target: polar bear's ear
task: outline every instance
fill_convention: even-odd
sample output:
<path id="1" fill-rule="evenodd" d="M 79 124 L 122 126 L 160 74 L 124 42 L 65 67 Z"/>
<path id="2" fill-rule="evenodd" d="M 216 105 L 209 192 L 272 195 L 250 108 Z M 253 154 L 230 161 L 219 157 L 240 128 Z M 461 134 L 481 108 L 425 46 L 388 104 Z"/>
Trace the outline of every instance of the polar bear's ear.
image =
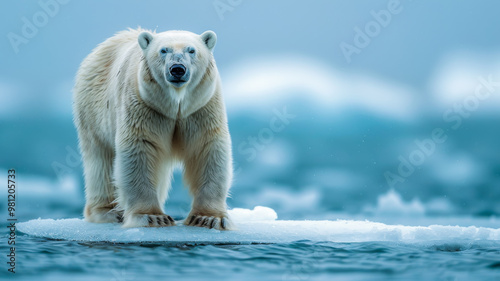
<path id="1" fill-rule="evenodd" d="M 202 40 L 208 48 L 209 50 L 213 50 L 213 49 L 215 46 L 217 40 L 217 36 L 216 35 L 213 31 L 209 30 L 201 34 L 201 38 Z"/>
<path id="2" fill-rule="evenodd" d="M 141 48 L 144 50 L 147 48 L 153 39 L 153 35 L 150 33 L 146 31 L 143 31 L 145 32 L 140 33 L 138 37 L 138 42 Z"/>

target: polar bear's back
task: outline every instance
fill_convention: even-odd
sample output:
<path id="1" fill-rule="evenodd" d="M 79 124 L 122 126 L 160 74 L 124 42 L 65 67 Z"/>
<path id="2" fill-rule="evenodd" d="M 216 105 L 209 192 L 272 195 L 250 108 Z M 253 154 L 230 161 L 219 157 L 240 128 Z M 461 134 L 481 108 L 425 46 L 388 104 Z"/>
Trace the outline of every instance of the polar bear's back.
<path id="1" fill-rule="evenodd" d="M 130 29 L 125 31 L 120 32 L 101 43 L 84 59 L 77 74 L 77 79 L 75 88 L 78 90 L 80 84 L 91 83 L 95 86 L 107 82 L 102 79 L 114 80 L 115 78 L 111 76 L 114 71 L 119 71 L 126 59 L 129 60 L 140 58 L 141 52 L 137 42 L 138 35 L 144 30 L 139 29 L 138 30 Z"/>
<path id="2" fill-rule="evenodd" d="M 130 83 L 137 78 L 137 65 L 141 58 L 142 53 L 137 41 L 138 35 L 144 30 L 138 29 L 136 30 L 130 29 L 118 33 L 100 44 L 85 58 L 80 67 L 77 74 L 74 90 L 74 112 L 75 124 L 83 134 L 88 130 L 95 134 L 103 141 L 113 143 L 115 128 L 116 109 L 126 92 L 122 90 L 126 83 Z"/>

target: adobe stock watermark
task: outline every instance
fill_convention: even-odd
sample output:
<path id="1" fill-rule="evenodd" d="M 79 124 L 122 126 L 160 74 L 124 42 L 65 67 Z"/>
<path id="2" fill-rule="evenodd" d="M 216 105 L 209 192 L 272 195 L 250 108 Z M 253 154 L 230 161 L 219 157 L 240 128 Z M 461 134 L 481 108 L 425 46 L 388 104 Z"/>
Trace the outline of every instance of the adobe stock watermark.
<path id="1" fill-rule="evenodd" d="M 259 152 L 264 150 L 268 144 L 270 144 L 274 139 L 276 134 L 281 132 L 285 130 L 285 129 L 296 116 L 287 112 L 287 108 L 288 107 L 284 106 L 281 111 L 277 109 L 273 109 L 273 116 L 270 120 L 268 126 L 260 129 L 256 136 L 248 136 L 246 141 L 240 142 L 237 148 L 239 154 L 247 156 L 244 158 L 248 162 L 254 161 L 257 157 Z M 236 162 L 234 171 L 235 175 L 241 172 L 241 169 Z"/>
<path id="2" fill-rule="evenodd" d="M 82 164 L 81 155 L 77 150 L 76 150 L 69 145 L 65 147 L 67 154 L 66 152 L 65 162 L 61 163 L 57 161 L 52 162 L 52 167 L 59 181 L 62 181 L 66 175 L 71 174 L 73 173 L 74 169 L 81 165 Z"/>
<path id="3" fill-rule="evenodd" d="M 131 281 L 136 280 L 135 275 L 134 277 L 135 274 L 127 270 L 128 269 L 124 267 L 119 270 L 115 269 L 111 269 L 111 272 L 113 276 L 110 280 L 111 281 Z"/>
<path id="4" fill-rule="evenodd" d="M 28 44 L 30 39 L 34 38 L 38 33 L 40 29 L 44 27 L 48 24 L 50 19 L 56 16 L 59 12 L 62 5 L 65 5 L 71 1 L 69 0 L 39 0 L 38 4 L 41 9 L 34 13 L 30 18 L 26 17 L 20 17 L 23 24 L 19 33 L 11 32 L 7 33 L 7 37 L 12 48 L 16 54 L 20 52 L 19 47 L 24 44 Z"/>
<path id="5" fill-rule="evenodd" d="M 242 4 L 244 0 L 214 0 L 212 4 L 220 20 L 223 21 L 224 19 L 224 14 L 228 12 L 233 12 L 235 8 Z"/>
<path id="6" fill-rule="evenodd" d="M 339 46 L 348 64 L 351 63 L 353 54 L 359 55 L 362 51 L 364 49 L 369 46 L 372 41 L 375 37 L 379 36 L 383 29 L 388 27 L 392 21 L 394 16 L 400 14 L 403 10 L 403 6 L 399 0 L 388 0 L 386 8 L 378 11 L 372 10 L 370 12 L 372 20 L 368 22 L 361 28 L 357 26 L 354 27 L 354 36 L 352 42 L 353 43 L 341 42 Z"/>
<path id="7" fill-rule="evenodd" d="M 448 136 L 445 129 L 438 127 L 431 131 L 430 137 L 422 140 L 416 139 L 414 142 L 416 148 L 409 153 L 406 158 L 400 154 L 398 158 L 399 164 L 396 172 L 386 171 L 384 176 L 390 188 L 394 188 L 396 184 L 404 182 L 413 174 L 417 168 L 425 163 L 435 152 L 439 144 L 447 142 Z M 481 102 L 485 101 L 500 88 L 500 81 L 493 81 L 492 75 L 489 75 L 487 79 L 483 77 L 478 78 L 479 82 L 475 89 L 474 93 L 465 97 L 460 103 L 455 103 L 452 108 L 445 110 L 442 115 L 444 122 L 450 125 L 450 129 L 454 131 L 458 130 L 463 125 L 463 120 L 469 118 L 472 112 L 475 112 L 479 107 Z"/>
<path id="8" fill-rule="evenodd" d="M 298 281 L 307 280 L 311 279 L 312 273 L 316 272 L 319 264 L 321 264 L 327 257 L 328 259 L 329 254 L 324 252 L 313 251 L 311 256 L 306 257 L 305 261 L 302 261 L 292 264 L 288 270 L 282 276 L 282 280 L 285 281 L 297 280 Z"/>

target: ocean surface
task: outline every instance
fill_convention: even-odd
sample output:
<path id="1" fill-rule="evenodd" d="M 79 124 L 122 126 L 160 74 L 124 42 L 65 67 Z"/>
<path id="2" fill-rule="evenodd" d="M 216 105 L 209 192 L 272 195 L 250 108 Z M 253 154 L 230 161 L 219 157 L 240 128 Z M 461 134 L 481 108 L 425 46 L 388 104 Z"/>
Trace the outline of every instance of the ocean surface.
<path id="1" fill-rule="evenodd" d="M 5 264 L 0 277 L 15 280 L 114 280 L 118 281 L 133 280 L 334 280 L 497 280 L 500 276 L 500 242 L 470 241 L 438 241 L 423 244 L 392 242 L 377 242 L 345 243 L 298 241 L 290 243 L 243 245 L 167 245 L 159 243 L 145 244 L 138 243 L 126 244 L 100 243 L 89 243 L 43 239 L 20 234 L 17 238 L 17 256 L 18 262 L 15 275 L 6 271 Z M 6 246 L 2 242 L 1 251 L 5 254 Z"/>

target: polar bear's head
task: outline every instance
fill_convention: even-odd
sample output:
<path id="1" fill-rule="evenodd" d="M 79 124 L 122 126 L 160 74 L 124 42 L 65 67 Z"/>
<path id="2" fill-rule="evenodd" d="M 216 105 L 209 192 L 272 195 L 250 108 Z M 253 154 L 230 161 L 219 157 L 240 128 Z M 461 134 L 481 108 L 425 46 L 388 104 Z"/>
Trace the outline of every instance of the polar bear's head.
<path id="1" fill-rule="evenodd" d="M 181 88 L 190 84 L 196 84 L 200 82 L 212 62 L 212 52 L 216 43 L 216 34 L 212 31 L 207 31 L 199 35 L 185 31 L 170 31 L 154 34 L 144 30 L 138 37 L 138 43 L 143 51 L 145 60 L 150 69 L 151 73 L 158 82 L 168 87 Z"/>

